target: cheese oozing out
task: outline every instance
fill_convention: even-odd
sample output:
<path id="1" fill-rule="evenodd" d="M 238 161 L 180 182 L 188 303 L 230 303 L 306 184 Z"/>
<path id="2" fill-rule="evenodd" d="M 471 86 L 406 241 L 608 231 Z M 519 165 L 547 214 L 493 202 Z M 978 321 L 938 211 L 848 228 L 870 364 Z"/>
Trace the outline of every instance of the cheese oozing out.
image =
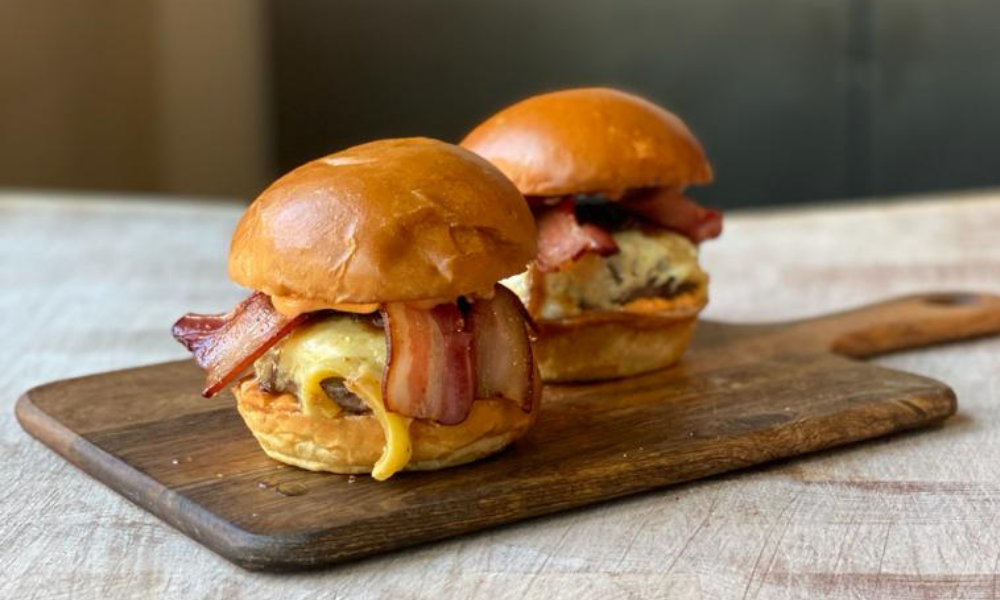
<path id="1" fill-rule="evenodd" d="M 373 468 L 372 477 L 383 481 L 406 466 L 410 459 L 412 451 L 409 429 L 411 419 L 386 410 L 382 399 L 381 386 L 387 351 L 385 333 L 360 318 L 348 315 L 339 314 L 316 320 L 296 329 L 277 345 L 278 368 L 285 378 L 295 384 L 302 412 L 307 415 L 325 418 L 357 418 L 349 415 L 341 415 L 342 409 L 322 390 L 321 381 L 331 378 L 344 379 L 344 385 L 370 408 L 382 428 L 385 438 L 383 453 Z"/>
<path id="2" fill-rule="evenodd" d="M 564 270 L 543 275 L 542 302 L 538 316 L 543 319 L 557 319 L 575 316 L 586 310 L 613 310 L 621 308 L 622 300 L 638 289 L 703 282 L 707 276 L 698 265 L 698 248 L 684 236 L 668 230 L 645 231 L 638 229 L 624 229 L 611 233 L 620 251 L 606 258 L 589 252 Z M 526 272 L 500 281 L 513 291 L 527 304 L 530 296 Z"/>

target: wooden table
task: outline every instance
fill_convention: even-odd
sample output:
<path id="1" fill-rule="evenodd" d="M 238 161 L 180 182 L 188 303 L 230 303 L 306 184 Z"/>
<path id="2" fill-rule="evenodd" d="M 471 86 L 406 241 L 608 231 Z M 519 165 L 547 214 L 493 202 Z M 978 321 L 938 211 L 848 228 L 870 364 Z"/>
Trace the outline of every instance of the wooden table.
<path id="1" fill-rule="evenodd" d="M 13 401 L 26 388 L 57 378 L 185 357 L 184 351 L 169 337 L 168 326 L 182 312 L 225 310 L 246 293 L 226 280 L 225 263 L 229 235 L 242 209 L 239 205 L 132 198 L 106 199 L 0 193 L 0 365 L 0 451 L 0 598 L 250 597 L 276 599 L 390 596 L 400 598 L 628 598 L 633 597 L 740 598 L 997 597 L 1000 580 L 1000 337 L 888 357 L 878 362 L 948 381 L 960 395 L 960 413 L 942 427 L 704 481 L 313 573 L 264 576 L 239 570 L 92 480 L 22 432 L 13 417 Z M 713 277 L 709 317 L 733 320 L 762 320 L 801 317 L 914 291 L 968 289 L 1000 292 L 1000 193 L 958 195 L 796 211 L 732 213 L 722 239 L 704 246 L 704 261 Z"/>

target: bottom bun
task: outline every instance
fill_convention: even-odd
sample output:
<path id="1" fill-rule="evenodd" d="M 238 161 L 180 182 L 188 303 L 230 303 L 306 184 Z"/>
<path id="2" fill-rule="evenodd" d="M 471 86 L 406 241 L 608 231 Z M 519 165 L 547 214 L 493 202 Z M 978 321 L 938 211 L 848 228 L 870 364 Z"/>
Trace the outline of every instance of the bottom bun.
<path id="1" fill-rule="evenodd" d="M 252 379 L 242 382 L 234 391 L 239 412 L 266 454 L 275 460 L 309 470 L 347 474 L 370 473 L 382 454 L 385 439 L 382 429 L 373 413 L 356 415 L 343 414 L 333 418 L 306 415 L 300 411 L 298 399 L 290 394 L 270 394 L 262 391 L 256 381 Z M 542 386 L 536 385 L 531 412 L 523 412 L 515 402 L 503 399 L 486 399 L 476 400 L 467 419 L 458 425 L 446 426 L 423 420 L 413 420 L 410 426 L 412 453 L 410 461 L 403 470 L 433 470 L 467 463 L 496 453 L 524 435 L 537 418 Z"/>
<path id="2" fill-rule="evenodd" d="M 668 306 L 668 301 L 659 300 L 647 304 L 664 309 L 657 312 L 638 313 L 623 311 L 592 311 L 576 317 L 557 320 L 538 320 L 539 333 L 534 348 L 543 380 L 547 382 L 564 383 L 613 379 L 637 375 L 669 367 L 679 361 L 689 346 L 694 332 L 698 313 L 708 303 L 705 284 Z"/>

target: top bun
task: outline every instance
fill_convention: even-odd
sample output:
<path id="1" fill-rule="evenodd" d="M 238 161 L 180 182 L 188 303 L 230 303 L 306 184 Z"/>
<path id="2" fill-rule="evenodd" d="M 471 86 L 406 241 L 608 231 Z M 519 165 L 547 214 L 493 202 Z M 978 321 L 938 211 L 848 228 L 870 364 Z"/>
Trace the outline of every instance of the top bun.
<path id="1" fill-rule="evenodd" d="M 514 182 L 523 194 L 533 196 L 552 196 L 581 193 L 604 193 L 615 199 L 628 189 L 660 186 L 682 188 L 694 184 L 703 184 L 712 181 L 712 170 L 698 141 L 677 116 L 640 97 L 608 88 L 585 88 L 560 91 L 534 96 L 501 110 L 474 129 L 460 144 L 494 163 Z"/>
<path id="2" fill-rule="evenodd" d="M 233 236 L 229 259 L 229 275 L 235 282 L 274 296 L 334 305 L 449 298 L 491 290 L 497 280 L 522 271 L 535 256 L 535 226 L 524 198 L 504 175 L 483 159 L 457 146 L 426 138 L 382 140 L 360 145 L 302 165 L 274 182 L 251 205 L 240 220 Z"/>

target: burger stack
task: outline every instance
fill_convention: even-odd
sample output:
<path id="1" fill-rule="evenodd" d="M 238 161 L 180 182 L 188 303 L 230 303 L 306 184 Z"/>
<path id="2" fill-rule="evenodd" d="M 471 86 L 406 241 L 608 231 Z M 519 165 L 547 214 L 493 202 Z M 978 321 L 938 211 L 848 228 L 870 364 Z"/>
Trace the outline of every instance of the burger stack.
<path id="1" fill-rule="evenodd" d="M 525 435 L 538 418 L 543 382 L 591 381 L 629 376 L 667 367 L 679 360 L 689 345 L 698 312 L 706 305 L 708 277 L 698 265 L 698 244 L 721 233 L 721 215 L 685 197 L 686 187 L 711 182 L 712 171 L 697 140 L 678 117 L 641 98 L 611 89 L 591 88 L 544 94 L 505 108 L 473 130 L 459 146 L 424 138 L 379 140 L 308 162 L 277 180 L 251 204 L 234 231 L 229 258 L 229 277 L 254 292 L 226 315 L 187 314 L 174 324 L 173 333 L 207 372 L 206 397 L 231 388 L 242 417 L 264 451 L 275 460 L 310 470 L 388 478 L 401 471 L 440 469 L 473 461 L 498 452 Z"/>

